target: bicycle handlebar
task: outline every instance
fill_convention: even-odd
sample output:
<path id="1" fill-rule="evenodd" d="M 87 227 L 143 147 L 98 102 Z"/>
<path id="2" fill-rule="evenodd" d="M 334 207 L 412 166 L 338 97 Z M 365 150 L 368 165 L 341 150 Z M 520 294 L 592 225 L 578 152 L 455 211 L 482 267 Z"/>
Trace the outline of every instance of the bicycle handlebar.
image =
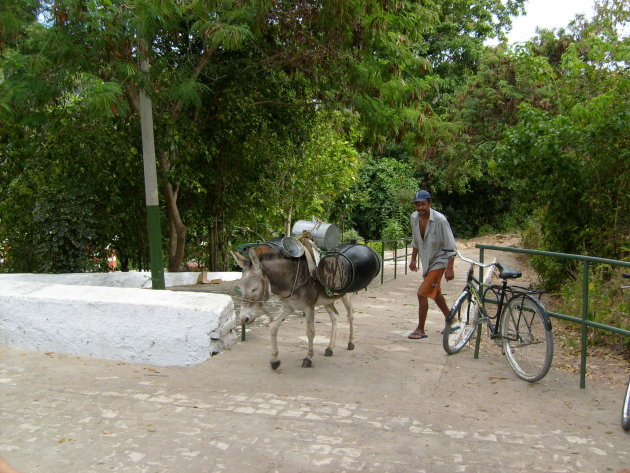
<path id="1" fill-rule="evenodd" d="M 489 263 L 482 263 L 471 259 L 466 257 L 460 253 L 457 249 L 447 249 L 443 248 L 443 251 L 446 252 L 450 253 L 454 253 L 460 258 L 464 261 L 465 261 L 471 264 L 485 268 L 496 266 L 499 266 L 499 263 L 495 262 Z"/>

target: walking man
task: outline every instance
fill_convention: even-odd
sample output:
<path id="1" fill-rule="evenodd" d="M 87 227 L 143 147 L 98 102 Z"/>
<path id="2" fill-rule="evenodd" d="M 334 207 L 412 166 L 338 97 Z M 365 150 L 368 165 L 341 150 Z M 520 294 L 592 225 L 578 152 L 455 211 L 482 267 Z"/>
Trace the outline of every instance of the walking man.
<path id="1" fill-rule="evenodd" d="M 418 190 L 415 195 L 413 203 L 416 211 L 412 213 L 410 220 L 412 228 L 412 253 L 409 269 L 414 272 L 418 271 L 417 259 L 419 254 L 424 279 L 417 292 L 419 304 L 418 321 L 418 327 L 407 337 L 411 339 L 422 339 L 428 336 L 425 331 L 425 324 L 428 312 L 428 298 L 434 299 L 438 307 L 446 318 L 450 312 L 440 288 L 440 283 L 443 275 L 448 282 L 454 278 L 454 256 L 445 253 L 442 249 L 456 249 L 455 240 L 447 218 L 442 214 L 432 209 L 431 194 L 425 190 Z"/>

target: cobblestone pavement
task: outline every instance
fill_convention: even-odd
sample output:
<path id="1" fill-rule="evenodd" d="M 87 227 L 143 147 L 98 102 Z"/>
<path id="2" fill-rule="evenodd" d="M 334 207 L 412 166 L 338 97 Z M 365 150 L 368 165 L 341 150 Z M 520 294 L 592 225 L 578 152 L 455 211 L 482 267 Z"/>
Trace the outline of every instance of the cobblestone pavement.
<path id="1" fill-rule="evenodd" d="M 553 368 L 541 382 L 530 385 L 516 378 L 495 344 L 483 342 L 479 359 L 473 359 L 471 350 L 447 357 L 441 346 L 442 317 L 432 303 L 428 326 L 429 338 L 420 341 L 406 339 L 416 322 L 418 274 L 411 274 L 355 295 L 356 350 L 345 350 L 348 326 L 341 322 L 334 357 L 323 357 L 330 325 L 325 312 L 317 312 L 316 352 L 312 369 L 300 367 L 306 351 L 304 318 L 298 313 L 285 322 L 279 332 L 281 366 L 276 372 L 270 369 L 269 329 L 261 319 L 248 331 L 246 341 L 200 365 L 186 368 L 130 364 L 57 353 L 40 353 L 0 347 L 0 454 L 23 473 L 80 473 L 123 472 L 127 473 L 302 472 L 559 472 L 616 473 L 630 466 L 630 436 L 618 426 L 623 386 L 590 382 L 581 390 L 576 376 Z M 456 281 L 443 285 L 447 299 L 453 300 L 462 286 L 466 267 L 457 262 Z"/>

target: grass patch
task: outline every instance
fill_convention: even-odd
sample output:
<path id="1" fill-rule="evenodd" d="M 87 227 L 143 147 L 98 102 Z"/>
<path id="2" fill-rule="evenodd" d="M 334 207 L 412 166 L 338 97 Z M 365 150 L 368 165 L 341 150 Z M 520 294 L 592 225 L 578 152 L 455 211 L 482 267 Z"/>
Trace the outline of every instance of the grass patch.
<path id="1" fill-rule="evenodd" d="M 630 331 L 630 290 L 622 290 L 621 285 L 628 284 L 628 280 L 623 280 L 621 276 L 627 269 L 605 265 L 598 265 L 590 270 L 588 291 L 589 303 L 589 320 L 610 326 Z M 582 283 L 581 279 L 564 283 L 556 297 L 552 298 L 549 309 L 554 312 L 573 316 L 580 317 L 582 312 Z M 630 337 L 613 333 L 608 331 L 589 327 L 587 331 L 588 335 L 588 342 L 590 346 L 606 346 L 630 359 Z M 574 346 L 579 349 L 581 329 L 581 324 L 558 320 L 569 333 L 565 341 L 569 347 Z"/>

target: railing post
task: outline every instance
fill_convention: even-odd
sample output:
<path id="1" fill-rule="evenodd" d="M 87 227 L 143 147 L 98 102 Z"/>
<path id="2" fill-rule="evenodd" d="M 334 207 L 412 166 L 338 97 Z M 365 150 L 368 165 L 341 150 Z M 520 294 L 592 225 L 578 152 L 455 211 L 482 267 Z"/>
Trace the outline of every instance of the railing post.
<path id="1" fill-rule="evenodd" d="M 481 337 L 482 333 L 482 324 L 478 324 L 477 329 L 477 334 L 476 338 L 474 355 L 474 359 L 478 359 L 479 354 Z M 481 286 L 483 279 L 483 269 L 485 268 L 479 267 L 479 278 L 480 284 L 479 291 L 483 290 Z M 480 247 L 480 262 L 483 263 L 484 261 L 484 249 Z M 478 312 L 481 309 L 477 308 Z M 482 294 L 480 291 L 480 297 Z"/>
<path id="2" fill-rule="evenodd" d="M 409 274 L 408 273 L 408 244 L 406 239 L 404 239 L 405 245 L 405 275 Z"/>
<path id="3" fill-rule="evenodd" d="M 587 326 L 585 322 L 588 320 L 589 298 L 589 260 L 583 260 L 583 289 L 582 318 L 581 350 L 580 381 L 580 388 L 584 389 L 585 387 L 587 352 L 586 354 L 587 344 Z"/>
<path id="4" fill-rule="evenodd" d="M 384 244 L 382 240 L 381 241 L 381 262 L 382 266 L 381 271 L 381 284 L 384 284 L 384 268 L 385 264 L 384 249 Z"/>
<path id="5" fill-rule="evenodd" d="M 482 295 L 482 287 L 484 279 L 484 268 L 480 266 L 479 269 L 479 279 L 480 285 L 479 287 L 480 295 Z M 480 248 L 480 258 L 479 262 L 484 263 L 484 254 L 485 250 L 482 248 Z"/>

